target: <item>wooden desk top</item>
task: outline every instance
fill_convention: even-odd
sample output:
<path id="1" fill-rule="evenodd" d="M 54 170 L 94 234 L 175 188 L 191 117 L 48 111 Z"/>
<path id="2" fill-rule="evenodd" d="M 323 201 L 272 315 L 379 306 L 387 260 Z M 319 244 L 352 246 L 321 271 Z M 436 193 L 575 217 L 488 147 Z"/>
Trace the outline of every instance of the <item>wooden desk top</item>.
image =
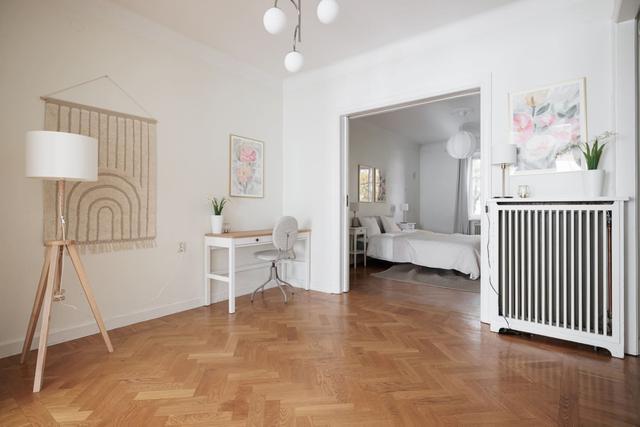
<path id="1" fill-rule="evenodd" d="M 218 234 L 210 233 L 205 234 L 205 236 L 210 237 L 216 237 L 234 239 L 240 238 L 255 237 L 269 236 L 273 233 L 273 229 L 267 229 L 263 230 L 256 230 L 238 231 L 234 231 L 227 233 L 222 233 Z M 312 231 L 309 229 L 300 229 L 297 233 L 309 233 Z"/>

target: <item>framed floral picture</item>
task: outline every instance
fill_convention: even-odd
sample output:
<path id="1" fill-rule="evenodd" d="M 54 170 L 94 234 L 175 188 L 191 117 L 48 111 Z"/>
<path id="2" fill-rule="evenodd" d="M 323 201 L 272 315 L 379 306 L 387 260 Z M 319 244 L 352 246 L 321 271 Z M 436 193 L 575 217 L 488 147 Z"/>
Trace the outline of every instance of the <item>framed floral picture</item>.
<path id="1" fill-rule="evenodd" d="M 510 94 L 510 142 L 518 147 L 517 163 L 513 169 L 513 174 L 541 173 L 581 170 L 581 161 L 580 151 L 575 149 L 576 145 L 587 140 L 586 115 L 585 79 L 580 79 L 542 88 Z"/>
<path id="2" fill-rule="evenodd" d="M 231 197 L 237 197 L 260 198 L 264 197 L 264 142 L 236 135 L 230 134 L 230 162 L 229 193 Z"/>

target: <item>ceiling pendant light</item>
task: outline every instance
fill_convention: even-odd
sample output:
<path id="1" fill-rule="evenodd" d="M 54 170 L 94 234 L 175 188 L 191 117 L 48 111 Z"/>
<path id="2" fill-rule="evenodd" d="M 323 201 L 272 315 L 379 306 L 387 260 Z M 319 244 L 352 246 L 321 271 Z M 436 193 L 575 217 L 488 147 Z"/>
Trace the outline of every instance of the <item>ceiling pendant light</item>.
<path id="1" fill-rule="evenodd" d="M 302 67 L 304 63 L 304 56 L 299 52 L 295 50 L 291 50 L 285 57 L 284 63 L 286 70 L 292 73 L 298 72 Z"/>
<path id="2" fill-rule="evenodd" d="M 297 51 L 297 44 L 302 42 L 301 29 L 302 20 L 301 15 L 302 0 L 289 0 L 295 8 L 297 12 L 297 24 L 294 30 L 293 41 L 293 49 L 285 57 L 284 64 L 287 71 L 294 73 L 300 70 L 304 63 L 304 58 L 302 54 Z M 267 32 L 271 34 L 276 34 L 282 31 L 286 25 L 286 16 L 282 10 L 278 8 L 278 0 L 274 0 L 274 6 L 266 11 L 263 18 L 263 24 Z M 335 20 L 339 12 L 339 6 L 336 0 L 321 0 L 317 8 L 317 16 L 321 23 L 328 24 Z"/>
<path id="3" fill-rule="evenodd" d="M 321 0 L 317 8 L 317 15 L 320 22 L 324 24 L 329 24 L 335 21 L 339 12 L 339 6 L 336 0 Z"/>
<path id="4" fill-rule="evenodd" d="M 470 132 L 462 130 L 455 134 L 447 141 L 446 148 L 447 151 L 450 156 L 456 159 L 465 159 L 471 157 L 475 153 L 476 145 L 476 137 Z"/>
<path id="5" fill-rule="evenodd" d="M 286 21 L 287 21 L 285 13 L 279 8 L 274 6 L 266 11 L 263 17 L 263 23 L 265 30 L 271 34 L 278 34 L 283 30 L 286 25 Z"/>

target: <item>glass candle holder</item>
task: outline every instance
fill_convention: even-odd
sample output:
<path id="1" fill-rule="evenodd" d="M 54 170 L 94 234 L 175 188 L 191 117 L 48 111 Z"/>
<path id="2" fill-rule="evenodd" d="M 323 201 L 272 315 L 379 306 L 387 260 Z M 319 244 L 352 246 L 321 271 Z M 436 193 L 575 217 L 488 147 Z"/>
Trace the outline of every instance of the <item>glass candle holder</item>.
<path id="1" fill-rule="evenodd" d="M 519 185 L 518 188 L 518 196 L 521 198 L 528 198 L 530 193 L 529 192 L 529 186 L 527 185 Z"/>

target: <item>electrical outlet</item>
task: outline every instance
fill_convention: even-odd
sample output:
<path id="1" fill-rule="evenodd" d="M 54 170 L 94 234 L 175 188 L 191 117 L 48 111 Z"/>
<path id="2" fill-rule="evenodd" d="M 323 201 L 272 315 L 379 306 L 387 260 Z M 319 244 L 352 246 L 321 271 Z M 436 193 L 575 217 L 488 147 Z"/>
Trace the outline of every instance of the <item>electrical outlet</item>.
<path id="1" fill-rule="evenodd" d="M 180 242 L 178 242 L 178 248 L 177 252 L 180 253 L 182 253 L 186 252 L 186 242 L 182 241 Z"/>

